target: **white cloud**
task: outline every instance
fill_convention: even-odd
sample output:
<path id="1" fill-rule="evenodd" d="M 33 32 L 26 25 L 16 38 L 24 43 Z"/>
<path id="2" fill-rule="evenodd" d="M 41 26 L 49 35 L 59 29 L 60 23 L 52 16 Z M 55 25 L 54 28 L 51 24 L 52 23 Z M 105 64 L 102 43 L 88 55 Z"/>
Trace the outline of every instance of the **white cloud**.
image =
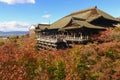
<path id="1" fill-rule="evenodd" d="M 52 16 L 50 14 L 46 14 L 46 15 L 41 16 L 44 18 L 50 18 Z"/>
<path id="2" fill-rule="evenodd" d="M 3 2 L 9 4 L 11 4 L 22 3 L 20 4 L 25 3 L 30 3 L 34 4 L 35 2 L 35 0 L 0 0 L 0 2 Z"/>
<path id="3" fill-rule="evenodd" d="M 30 24 L 28 23 L 22 22 L 13 21 L 9 22 L 0 22 L 0 31 L 28 31 L 30 26 Z"/>
<path id="4" fill-rule="evenodd" d="M 50 24 L 50 22 L 42 22 L 39 24 Z"/>

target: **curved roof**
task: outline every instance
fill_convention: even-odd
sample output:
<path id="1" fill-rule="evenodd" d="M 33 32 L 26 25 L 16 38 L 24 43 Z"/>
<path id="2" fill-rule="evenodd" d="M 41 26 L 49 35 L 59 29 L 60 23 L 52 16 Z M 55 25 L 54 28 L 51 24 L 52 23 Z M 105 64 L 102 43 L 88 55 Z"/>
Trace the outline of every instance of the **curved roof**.
<path id="1" fill-rule="evenodd" d="M 96 26 L 91 24 L 86 21 L 74 20 L 73 22 L 77 23 L 78 24 L 83 27 L 96 29 L 106 29 L 104 27 Z"/>
<path id="2" fill-rule="evenodd" d="M 101 10 L 100 10 L 96 7 L 92 7 L 94 8 L 91 8 L 84 10 L 72 13 L 64 17 L 50 25 L 49 29 L 55 29 L 66 28 L 64 27 L 68 26 L 68 23 L 69 25 L 72 21 L 73 17 L 80 18 L 80 19 L 84 19 L 86 21 L 81 22 L 79 19 L 77 22 L 79 25 L 83 25 L 90 28 L 90 27 L 93 28 L 102 29 L 102 27 L 93 25 L 88 22 L 92 22 L 92 21 L 97 19 L 101 17 L 106 18 L 104 19 L 112 20 L 118 22 L 119 22 L 118 19 L 117 19 L 106 13 Z"/>
<path id="3" fill-rule="evenodd" d="M 97 29 L 106 29 L 106 28 L 98 26 L 93 25 L 87 22 L 88 21 L 80 20 L 73 20 L 73 24 L 77 24 L 77 26 L 67 26 L 63 28 L 60 28 L 59 31 L 65 30 L 76 29 L 86 27 L 86 28 Z"/>
<path id="4" fill-rule="evenodd" d="M 38 24 L 36 28 L 36 31 L 41 31 L 49 28 L 50 24 Z"/>
<path id="5" fill-rule="evenodd" d="M 66 26 L 71 22 L 72 18 L 71 16 L 67 16 L 69 17 L 64 17 L 61 19 L 50 25 L 49 29 L 57 29 L 62 28 Z"/>
<path id="6" fill-rule="evenodd" d="M 94 8 L 90 8 L 76 12 L 72 13 L 69 15 L 67 16 L 72 16 L 85 19 L 88 21 L 90 20 L 91 21 L 98 18 L 100 16 L 102 16 L 107 19 L 111 20 L 118 21 L 117 19 L 110 15 L 101 10 L 96 7 L 92 7 Z"/>

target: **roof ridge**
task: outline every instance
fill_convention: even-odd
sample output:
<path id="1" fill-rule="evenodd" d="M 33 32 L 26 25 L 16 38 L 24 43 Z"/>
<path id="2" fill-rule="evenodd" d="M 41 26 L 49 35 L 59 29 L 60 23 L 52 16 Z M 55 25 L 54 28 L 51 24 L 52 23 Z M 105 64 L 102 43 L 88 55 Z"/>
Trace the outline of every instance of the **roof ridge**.
<path id="1" fill-rule="evenodd" d="M 77 11 L 70 14 L 66 16 L 64 17 L 66 17 L 74 15 L 81 13 L 83 13 L 90 10 L 95 9 L 98 7 L 96 6 L 89 8 Z"/>
<path id="2" fill-rule="evenodd" d="M 109 18 L 109 19 L 118 21 L 116 18 L 109 14 L 100 9 L 96 9 L 98 13 L 99 14 L 105 18 Z M 101 13 L 102 13 L 102 14 L 101 15 Z"/>

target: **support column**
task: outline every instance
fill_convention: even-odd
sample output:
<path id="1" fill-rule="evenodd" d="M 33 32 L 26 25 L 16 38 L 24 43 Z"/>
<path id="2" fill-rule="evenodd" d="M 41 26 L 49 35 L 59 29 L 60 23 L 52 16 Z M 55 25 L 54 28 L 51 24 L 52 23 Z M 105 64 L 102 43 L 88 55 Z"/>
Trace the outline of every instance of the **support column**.
<path id="1" fill-rule="evenodd" d="M 80 35 L 80 39 L 83 39 L 82 32 Z"/>
<path id="2" fill-rule="evenodd" d="M 75 38 L 75 32 L 74 34 L 74 40 Z"/>

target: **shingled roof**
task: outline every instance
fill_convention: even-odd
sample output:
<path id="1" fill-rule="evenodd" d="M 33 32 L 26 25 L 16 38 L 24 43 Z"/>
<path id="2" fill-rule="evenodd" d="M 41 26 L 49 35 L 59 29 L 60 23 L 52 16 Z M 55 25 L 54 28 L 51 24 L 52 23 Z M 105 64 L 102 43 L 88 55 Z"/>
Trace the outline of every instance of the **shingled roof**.
<path id="1" fill-rule="evenodd" d="M 66 29 L 68 27 L 69 28 L 70 27 L 69 24 L 73 22 L 73 21 L 79 25 L 78 27 L 77 25 L 77 28 L 80 28 L 84 26 L 85 27 L 89 28 L 104 29 L 102 26 L 96 26 L 89 23 L 92 22 L 92 21 L 97 19 L 101 17 L 102 17 L 108 20 L 119 22 L 119 20 L 104 12 L 96 7 L 92 7 L 94 8 L 91 8 L 84 10 L 72 13 L 62 18 L 54 23 L 50 25 L 49 29 L 62 29 L 60 28 Z M 78 20 L 74 20 L 74 18 L 78 18 Z M 75 28 L 76 28 L 76 27 L 72 27 Z M 84 20 L 81 20 L 82 19 Z"/>
<path id="2" fill-rule="evenodd" d="M 50 24 L 38 24 L 36 28 L 36 31 L 41 31 L 49 28 Z"/>
<path id="3" fill-rule="evenodd" d="M 87 10 L 84 10 L 72 13 L 69 15 L 67 16 L 72 16 L 85 19 L 88 21 L 91 21 L 98 18 L 98 17 L 102 17 L 101 16 L 107 19 L 115 21 L 119 21 L 118 20 L 110 15 L 99 9 L 95 6 L 96 7 L 85 9 Z"/>

